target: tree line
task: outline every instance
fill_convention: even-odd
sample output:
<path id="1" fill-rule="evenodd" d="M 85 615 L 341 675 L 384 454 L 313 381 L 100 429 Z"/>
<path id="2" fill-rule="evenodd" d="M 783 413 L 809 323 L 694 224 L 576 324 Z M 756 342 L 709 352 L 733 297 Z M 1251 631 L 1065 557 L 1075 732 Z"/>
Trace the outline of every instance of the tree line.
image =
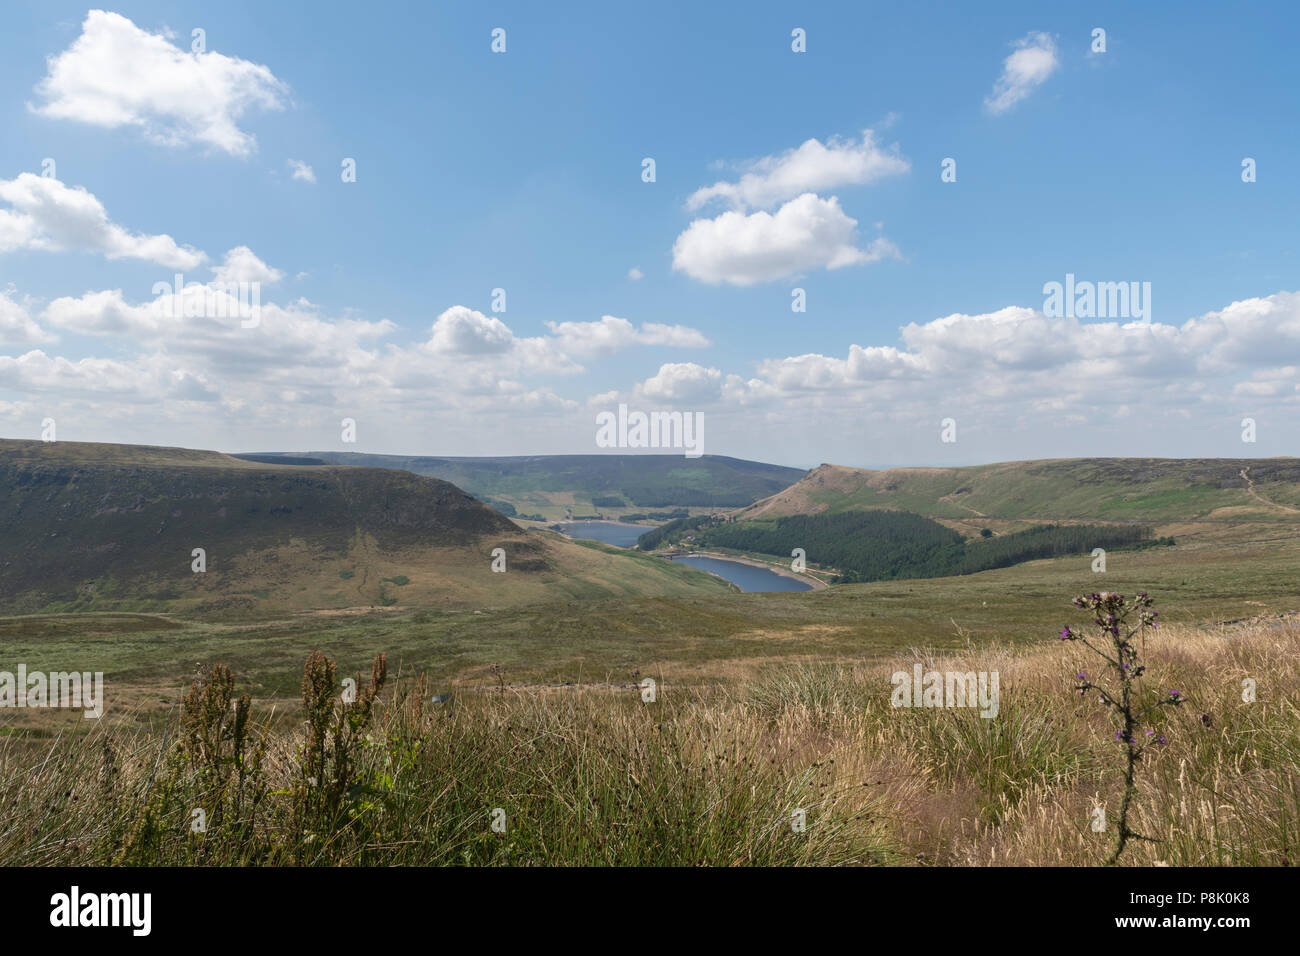
<path id="1" fill-rule="evenodd" d="M 1151 528 L 1125 525 L 1046 525 L 1004 535 L 969 539 L 929 518 L 909 512 L 876 510 L 800 516 L 736 523 L 713 515 L 674 521 L 641 536 L 637 546 L 644 550 L 686 542 L 697 547 L 716 547 L 788 557 L 795 548 L 803 548 L 810 563 L 839 570 L 838 582 L 860 582 L 969 574 L 1055 556 L 1090 553 L 1094 548 L 1112 549 L 1174 544 L 1173 538 L 1154 539 Z"/>

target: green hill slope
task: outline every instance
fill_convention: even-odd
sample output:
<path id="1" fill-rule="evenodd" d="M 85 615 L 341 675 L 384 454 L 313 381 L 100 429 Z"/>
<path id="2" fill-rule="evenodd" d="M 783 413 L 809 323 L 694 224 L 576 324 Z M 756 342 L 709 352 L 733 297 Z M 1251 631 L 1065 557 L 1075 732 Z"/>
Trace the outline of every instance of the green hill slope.
<path id="1" fill-rule="evenodd" d="M 0 610 L 11 613 L 48 610 L 171 609 L 236 613 L 401 605 L 501 606 L 578 597 L 693 593 L 723 588 L 717 580 L 664 562 L 581 546 L 555 535 L 527 531 L 448 482 L 400 471 L 375 468 L 265 464 L 205 451 L 138 446 L 0 441 Z M 506 551 L 506 573 L 491 571 L 494 548 Z M 205 551 L 206 570 L 197 574 L 192 567 L 194 548 Z"/>
<path id="2" fill-rule="evenodd" d="M 1207 521 L 1269 521 L 1294 522 L 1300 519 L 1300 458 L 1275 459 L 1075 459 L 1028 461 L 953 468 L 903 468 L 870 471 L 823 464 L 786 490 L 737 512 L 737 520 L 887 508 L 952 519 L 1090 520 L 1164 522 Z"/>

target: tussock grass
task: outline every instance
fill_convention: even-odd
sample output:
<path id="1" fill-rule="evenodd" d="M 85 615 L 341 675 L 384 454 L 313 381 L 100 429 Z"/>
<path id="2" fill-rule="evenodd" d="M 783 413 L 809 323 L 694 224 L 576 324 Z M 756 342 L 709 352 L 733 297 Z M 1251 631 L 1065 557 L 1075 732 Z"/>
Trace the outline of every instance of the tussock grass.
<path id="1" fill-rule="evenodd" d="M 0 736 L 0 864 L 555 865 L 1099 865 L 1107 858 L 1111 839 L 1089 828 L 1094 807 L 1116 813 L 1122 782 L 1119 746 L 1100 707 L 1071 693 L 1072 675 L 1086 662 L 1079 649 L 1047 638 L 1040 645 L 991 645 L 953 654 L 915 650 L 890 661 L 791 661 L 725 684 L 690 688 L 662 682 L 652 704 L 632 688 L 468 689 L 437 705 L 421 682 L 379 683 L 364 714 L 318 697 L 330 727 L 313 738 L 305 725 L 254 703 L 236 752 L 228 713 L 198 753 L 178 708 L 163 731 L 121 721 L 42 739 L 17 734 Z M 1162 627 L 1144 649 L 1151 691 L 1178 688 L 1192 704 L 1156 715 L 1168 746 L 1143 757 L 1133 826 L 1157 842 L 1135 842 L 1122 857 L 1122 865 L 1294 865 L 1300 852 L 1300 626 L 1273 622 L 1224 628 Z M 889 676 L 920 659 L 926 670 L 999 671 L 1001 690 L 998 717 L 985 720 L 973 709 L 891 708 Z M 193 810 L 206 810 L 207 833 L 192 833 Z M 1242 701 L 1242 680 L 1256 680 L 1258 700 Z M 504 834 L 490 828 L 496 808 L 505 812 Z M 804 833 L 790 826 L 793 812 L 807 815 Z"/>

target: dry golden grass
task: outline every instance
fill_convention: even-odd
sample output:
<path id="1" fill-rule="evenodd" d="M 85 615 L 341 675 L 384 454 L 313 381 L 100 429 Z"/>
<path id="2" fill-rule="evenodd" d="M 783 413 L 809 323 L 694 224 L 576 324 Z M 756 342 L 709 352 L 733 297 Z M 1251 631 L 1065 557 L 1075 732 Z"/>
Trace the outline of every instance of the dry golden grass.
<path id="1" fill-rule="evenodd" d="M 177 747 L 177 721 L 167 742 L 154 730 L 107 722 L 81 737 L 67 727 L 51 739 L 0 738 L 0 863 L 316 864 L 803 865 L 1101 865 L 1109 854 L 1122 782 L 1122 753 L 1106 711 L 1072 691 L 1074 673 L 1091 665 L 1077 644 L 1049 640 L 1035 646 L 991 644 L 953 654 L 915 648 L 888 660 L 753 658 L 735 661 L 716 683 L 687 685 L 659 673 L 657 701 L 644 703 L 635 683 L 499 689 L 490 675 L 459 686 L 452 704 L 431 706 L 390 685 L 377 700 L 373 726 L 361 729 L 345 803 L 328 817 L 314 816 L 300 760 L 304 736 L 296 714 L 271 716 L 254 702 L 253 722 L 266 746 L 254 818 L 232 816 L 200 837 L 189 831 L 190 813 L 214 792 Z M 1133 826 L 1154 842 L 1132 842 L 1119 861 L 1125 865 L 1294 865 L 1300 842 L 1300 625 L 1277 618 L 1221 628 L 1163 627 L 1147 641 L 1145 685 L 1153 696 L 1178 688 L 1190 704 L 1158 710 L 1156 728 L 1169 742 L 1142 760 Z M 999 713 L 989 720 L 967 708 L 892 708 L 890 675 L 916 663 L 935 671 L 998 671 Z M 505 837 L 490 833 L 488 810 L 502 806 L 511 821 Z M 1113 828 L 1095 833 L 1090 825 L 1095 807 L 1106 808 Z M 790 828 L 792 812 L 807 811 L 807 832 Z M 1241 700 L 1246 677 L 1258 683 L 1255 702 Z"/>
<path id="2" fill-rule="evenodd" d="M 1121 788 L 1122 753 L 1107 713 L 1090 696 L 1083 700 L 1071 691 L 1073 674 L 1096 665 L 1077 645 L 1052 642 L 1044 646 L 990 647 L 955 656 L 937 656 L 922 649 L 885 664 L 833 665 L 783 664 L 769 672 L 787 733 L 820 727 L 824 759 L 835 758 L 841 787 L 865 783 L 882 787 L 898 844 L 916 861 L 955 865 L 1093 865 L 1102 862 L 1110 848 Z M 1120 862 L 1131 865 L 1293 865 L 1300 847 L 1300 624 L 1274 620 L 1224 628 L 1166 627 L 1147 641 L 1145 683 L 1154 696 L 1177 688 L 1190 702 L 1155 725 L 1169 746 L 1148 752 L 1139 771 L 1135 829 L 1155 842 L 1131 842 Z M 987 721 L 971 711 L 938 709 L 892 710 L 886 703 L 892 671 L 909 671 L 916 660 L 935 671 L 999 671 L 1002 704 L 998 716 Z M 1092 815 L 1096 807 L 1106 808 L 1113 827 L 1101 833 L 1091 830 Z M 1246 677 L 1255 680 L 1257 699 L 1249 704 L 1241 698 Z M 789 675 L 790 667 L 803 667 L 803 675 Z"/>

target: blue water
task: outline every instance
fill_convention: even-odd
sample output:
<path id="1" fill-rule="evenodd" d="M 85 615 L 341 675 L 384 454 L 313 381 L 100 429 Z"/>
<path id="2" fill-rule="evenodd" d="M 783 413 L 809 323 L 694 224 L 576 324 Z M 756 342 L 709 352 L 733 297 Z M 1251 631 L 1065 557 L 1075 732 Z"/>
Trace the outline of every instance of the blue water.
<path id="1" fill-rule="evenodd" d="M 619 547 L 630 548 L 635 547 L 639 536 L 653 529 L 649 526 L 632 525 L 608 521 L 576 521 L 563 523 L 560 526 L 565 534 L 571 537 L 598 541 Z"/>
<path id="2" fill-rule="evenodd" d="M 707 557 L 681 556 L 670 559 L 685 563 L 702 570 L 716 574 L 737 585 L 744 592 L 794 592 L 811 590 L 811 585 L 799 580 L 779 575 L 769 570 L 722 559 Z"/>
<path id="3" fill-rule="evenodd" d="M 795 592 L 811 590 L 811 585 L 795 579 L 779 575 L 769 570 L 723 559 L 705 557 L 684 556 L 671 558 L 717 575 L 735 584 L 744 592 Z M 632 525 L 609 521 L 593 521 L 566 521 L 560 525 L 565 534 L 571 537 L 598 541 L 618 547 L 634 548 L 640 535 L 652 529 L 648 526 Z"/>

